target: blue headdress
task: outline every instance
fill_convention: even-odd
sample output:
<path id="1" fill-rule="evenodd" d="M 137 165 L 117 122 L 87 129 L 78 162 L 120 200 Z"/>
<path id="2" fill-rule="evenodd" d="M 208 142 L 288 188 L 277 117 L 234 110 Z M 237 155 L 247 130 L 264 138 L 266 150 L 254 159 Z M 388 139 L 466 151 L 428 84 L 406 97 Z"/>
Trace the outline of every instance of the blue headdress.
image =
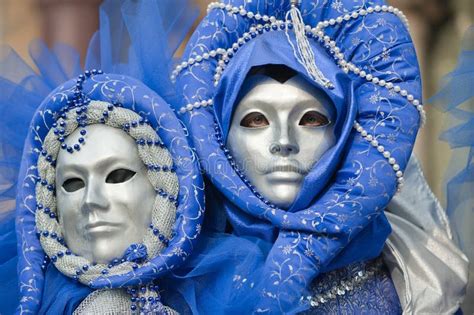
<path id="1" fill-rule="evenodd" d="M 1 247 L 12 252 L 2 251 L 2 279 L 8 279 L 17 272 L 12 270 L 18 258 L 20 291 L 19 312 L 71 312 L 92 289 L 126 287 L 144 285 L 180 266 L 191 253 L 201 225 L 203 210 L 203 183 L 184 129 L 167 102 L 176 101 L 176 95 L 168 78 L 173 53 L 191 25 L 196 11 L 184 10 L 185 4 L 171 8 L 169 4 L 153 1 L 139 3 L 127 1 L 118 6 L 110 0 L 101 7 L 101 29 L 92 40 L 86 60 L 86 67 L 100 67 L 107 71 L 121 74 L 104 74 L 100 71 L 91 71 L 79 76 L 81 69 L 78 53 L 69 48 L 58 44 L 51 53 L 40 41 L 31 45 L 31 56 L 39 71 L 38 75 L 12 51 L 3 47 L 0 62 L 2 70 L 0 81 L 2 92 L 0 103 L 3 123 L 0 129 L 2 181 L 1 195 L 2 199 L 1 209 L 9 214 L 11 223 L 11 210 L 16 208 L 16 225 L 19 257 L 14 257 L 12 225 L 1 224 L 9 234 L 2 234 Z M 56 221 L 54 210 L 37 201 L 35 186 L 42 185 L 48 191 L 54 191 L 54 185 L 49 178 L 39 178 L 38 161 L 49 163 L 53 169 L 55 157 L 42 147 L 47 134 L 57 134 L 59 140 L 62 131 L 60 120 L 70 114 L 77 115 L 77 126 L 91 122 L 87 112 L 91 104 L 97 105 L 102 100 L 103 112 L 95 123 L 106 123 L 114 109 L 119 108 L 135 113 L 122 126 L 130 135 L 138 126 L 147 125 L 156 133 L 156 139 L 136 139 L 138 146 L 155 146 L 169 152 L 173 165 L 148 165 L 151 171 L 175 173 L 179 184 L 179 190 L 175 196 L 164 189 L 156 191 L 160 197 L 177 206 L 173 234 L 165 235 L 154 226 L 148 231 L 166 248 L 154 257 L 149 257 L 145 263 L 139 259 L 134 263 L 118 261 L 92 277 L 84 277 L 96 267 L 85 264 L 73 273 L 63 272 L 65 276 L 52 267 L 72 255 L 61 237 L 47 229 L 52 226 L 43 219 Z M 57 253 L 49 253 L 47 259 L 38 239 L 56 242 L 61 248 Z M 17 302 L 13 280 L 10 293 L 2 297 L 11 297 L 3 310 L 12 312 Z M 34 215 L 38 214 L 46 224 L 38 230 Z M 64 147 L 67 151 L 81 150 L 78 142 L 77 147 Z M 135 76 L 153 89 L 134 79 L 123 74 Z M 160 64 L 148 65 L 160 57 Z M 144 248 L 137 246 L 139 253 Z M 174 8 L 184 9 L 177 12 Z"/>
<path id="2" fill-rule="evenodd" d="M 214 217 L 225 211 L 235 235 L 255 237 L 273 243 L 260 276 L 260 285 L 248 280 L 258 290 L 259 304 L 254 301 L 251 310 L 289 311 L 299 307 L 299 299 L 310 282 L 322 272 L 379 255 L 390 229 L 383 210 L 395 193 L 403 184 L 403 173 L 411 153 L 417 132 L 424 114 L 420 99 L 421 95 L 420 76 L 414 48 L 408 32 L 407 21 L 400 11 L 380 1 L 255 1 L 230 0 L 210 4 L 208 14 L 196 30 L 187 46 L 183 62 L 176 67 L 172 77 L 182 95 L 182 105 L 177 109 L 189 130 L 195 147 L 207 175 L 215 187 L 214 201 L 208 207 Z M 251 67 L 267 64 L 284 64 L 304 76 L 329 97 L 337 111 L 336 129 L 337 143 L 327 151 L 306 177 L 300 192 L 288 211 L 277 208 L 261 195 L 238 168 L 225 144 L 239 91 Z"/>

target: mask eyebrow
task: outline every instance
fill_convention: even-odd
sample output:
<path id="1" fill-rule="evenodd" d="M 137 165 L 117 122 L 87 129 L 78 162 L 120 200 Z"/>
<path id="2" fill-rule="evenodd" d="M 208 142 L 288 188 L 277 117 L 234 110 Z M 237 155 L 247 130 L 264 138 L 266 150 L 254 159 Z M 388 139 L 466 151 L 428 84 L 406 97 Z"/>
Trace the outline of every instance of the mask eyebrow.
<path id="1" fill-rule="evenodd" d="M 267 76 L 283 84 L 290 79 L 298 74 L 296 71 L 290 68 L 285 65 L 277 64 L 266 64 L 268 65 L 258 66 L 252 67 L 247 76 L 247 78 L 256 75 L 262 75 Z"/>

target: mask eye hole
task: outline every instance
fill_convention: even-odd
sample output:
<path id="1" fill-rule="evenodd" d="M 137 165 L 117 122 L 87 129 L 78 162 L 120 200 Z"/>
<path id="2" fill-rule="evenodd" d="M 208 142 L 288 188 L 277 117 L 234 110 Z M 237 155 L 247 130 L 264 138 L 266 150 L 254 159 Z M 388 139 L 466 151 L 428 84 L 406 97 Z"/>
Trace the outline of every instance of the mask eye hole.
<path id="1" fill-rule="evenodd" d="M 315 127 L 323 127 L 329 125 L 330 123 L 329 119 L 326 116 L 319 112 L 315 111 L 308 111 L 308 112 L 304 114 L 299 123 L 300 126 Z"/>
<path id="2" fill-rule="evenodd" d="M 84 181 L 78 178 L 70 178 L 65 181 L 62 186 L 66 192 L 74 192 L 85 187 L 85 185 Z"/>
<path id="3" fill-rule="evenodd" d="M 106 183 L 114 184 L 123 183 L 131 179 L 137 173 L 133 171 L 126 169 L 117 169 L 109 173 L 106 179 Z"/>
<path id="4" fill-rule="evenodd" d="M 267 119 L 262 113 L 257 112 L 253 112 L 248 114 L 241 120 L 240 125 L 244 127 L 251 128 L 261 128 L 269 125 L 269 123 Z"/>

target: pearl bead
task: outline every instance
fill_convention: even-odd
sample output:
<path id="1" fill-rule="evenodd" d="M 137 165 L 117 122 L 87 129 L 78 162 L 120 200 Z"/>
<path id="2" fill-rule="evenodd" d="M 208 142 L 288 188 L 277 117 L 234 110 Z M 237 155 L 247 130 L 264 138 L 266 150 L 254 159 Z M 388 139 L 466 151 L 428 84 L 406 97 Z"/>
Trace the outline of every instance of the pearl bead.
<path id="1" fill-rule="evenodd" d="M 396 162 L 394 158 L 389 158 L 388 163 L 389 161 L 389 164 L 393 165 L 393 164 L 397 163 Z"/>
<path id="2" fill-rule="evenodd" d="M 389 158 L 391 155 L 389 151 L 385 151 L 384 150 L 383 155 L 385 158 Z"/>
<path id="3" fill-rule="evenodd" d="M 402 178 L 403 174 L 401 171 L 397 171 L 396 174 L 396 176 L 400 178 L 401 176 Z"/>
<path id="4" fill-rule="evenodd" d="M 397 171 L 400 170 L 400 166 L 398 164 L 394 164 L 393 166 L 393 170 Z"/>
<path id="5" fill-rule="evenodd" d="M 379 145 L 377 148 L 377 151 L 381 153 L 385 152 L 384 151 L 384 147 Z"/>

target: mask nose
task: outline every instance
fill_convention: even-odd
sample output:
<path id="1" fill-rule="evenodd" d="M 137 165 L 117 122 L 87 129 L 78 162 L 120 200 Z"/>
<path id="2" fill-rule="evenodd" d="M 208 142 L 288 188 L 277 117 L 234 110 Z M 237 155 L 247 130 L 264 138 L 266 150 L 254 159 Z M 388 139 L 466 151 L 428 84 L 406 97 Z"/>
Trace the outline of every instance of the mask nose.
<path id="1" fill-rule="evenodd" d="M 108 208 L 110 203 L 105 190 L 105 182 L 101 183 L 96 179 L 91 178 L 86 186 L 85 193 L 83 200 L 82 208 L 83 212 L 91 212 L 97 210 L 104 210 Z"/>
<path id="2" fill-rule="evenodd" d="M 281 123 L 280 130 L 276 130 L 278 134 L 276 141 L 271 144 L 269 148 L 270 153 L 275 155 L 286 156 L 299 153 L 300 148 L 298 143 L 296 139 L 293 135 L 293 131 L 291 126 L 287 123 Z"/>

